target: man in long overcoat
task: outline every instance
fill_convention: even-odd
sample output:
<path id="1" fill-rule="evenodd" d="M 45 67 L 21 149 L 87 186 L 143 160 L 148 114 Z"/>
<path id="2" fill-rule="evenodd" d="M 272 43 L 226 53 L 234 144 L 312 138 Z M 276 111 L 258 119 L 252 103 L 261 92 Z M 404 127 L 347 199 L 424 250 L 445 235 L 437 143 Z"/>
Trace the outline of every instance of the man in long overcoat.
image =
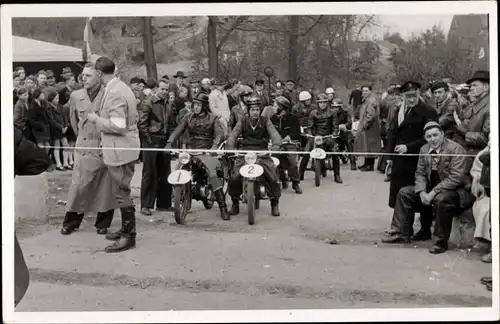
<path id="1" fill-rule="evenodd" d="M 399 154 L 396 156 L 389 156 L 387 162 L 389 165 L 388 169 L 392 169 L 389 196 L 389 207 L 394 208 L 398 192 L 402 188 L 413 184 L 418 161 L 418 156 L 405 156 L 405 154 L 419 154 L 421 147 L 426 143 L 423 132 L 425 124 L 429 121 L 438 121 L 437 111 L 424 103 L 421 99 L 421 95 L 419 90 L 421 86 L 419 83 L 410 81 L 405 83 L 401 87 L 401 92 L 403 95 L 403 100 L 390 125 L 387 136 L 387 146 L 385 152 Z M 421 214 L 421 231 L 412 238 L 414 240 L 426 240 L 431 238 L 432 215 Z"/>
<path id="2" fill-rule="evenodd" d="M 117 241 L 104 249 L 108 252 L 120 252 L 135 247 L 136 241 L 136 222 L 134 202 L 130 196 L 131 192 L 131 183 L 135 167 L 135 163 L 139 155 L 140 143 L 137 125 L 138 116 L 136 99 L 133 92 L 128 85 L 115 76 L 116 67 L 113 61 L 106 57 L 100 57 L 96 62 L 96 69 L 102 76 L 102 82 L 106 85 L 102 103 L 97 112 L 90 113 L 87 117 L 88 122 L 95 123 L 101 134 L 102 145 L 104 149 L 102 153 L 103 160 L 107 167 L 107 171 L 113 180 L 112 192 L 120 208 L 122 223 L 120 231 L 106 235 L 107 239 Z"/>
<path id="3" fill-rule="evenodd" d="M 90 212 L 98 212 L 95 225 L 99 234 L 106 234 L 112 220 L 114 211 L 118 205 L 112 193 L 113 182 L 103 161 L 102 151 L 94 149 L 78 149 L 74 151 L 75 163 L 72 178 L 72 183 L 68 196 L 65 217 L 61 231 L 62 235 L 67 235 L 79 228 L 85 213 Z M 101 144 L 101 136 L 94 123 L 87 123 L 87 115 L 100 107 L 103 98 L 104 92 L 99 75 L 92 64 L 87 64 L 82 72 L 84 88 L 73 92 L 70 97 L 70 119 L 72 127 L 77 135 L 76 147 L 98 148 Z"/>
<path id="4" fill-rule="evenodd" d="M 362 103 L 360 109 L 358 130 L 355 138 L 354 151 L 358 152 L 379 153 L 381 148 L 381 133 L 379 116 L 380 112 L 379 104 L 377 98 L 373 95 L 371 86 L 366 85 L 361 88 L 363 97 Z M 365 158 L 365 164 L 359 168 L 362 171 L 373 171 L 375 159 L 372 155 Z"/>

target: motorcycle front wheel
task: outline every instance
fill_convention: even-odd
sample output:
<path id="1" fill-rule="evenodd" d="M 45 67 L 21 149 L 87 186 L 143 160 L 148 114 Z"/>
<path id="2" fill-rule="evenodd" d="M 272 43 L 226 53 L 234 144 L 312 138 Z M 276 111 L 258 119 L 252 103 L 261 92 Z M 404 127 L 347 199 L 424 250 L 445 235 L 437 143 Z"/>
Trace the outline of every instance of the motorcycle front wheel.
<path id="1" fill-rule="evenodd" d="M 255 206 L 256 208 L 255 199 L 255 191 L 254 187 L 255 183 L 254 181 L 247 181 L 247 199 L 248 217 L 248 221 L 249 225 L 254 225 L 255 223 Z"/>
<path id="2" fill-rule="evenodd" d="M 318 187 L 320 186 L 322 173 L 322 161 L 318 159 L 317 158 L 314 162 L 315 172 L 315 186 Z"/>
<path id="3" fill-rule="evenodd" d="M 185 220 L 187 213 L 190 208 L 191 198 L 191 184 L 190 182 L 184 185 L 176 186 L 174 192 L 174 207 L 175 211 L 174 215 L 175 217 L 176 223 L 181 225 L 185 225 Z"/>

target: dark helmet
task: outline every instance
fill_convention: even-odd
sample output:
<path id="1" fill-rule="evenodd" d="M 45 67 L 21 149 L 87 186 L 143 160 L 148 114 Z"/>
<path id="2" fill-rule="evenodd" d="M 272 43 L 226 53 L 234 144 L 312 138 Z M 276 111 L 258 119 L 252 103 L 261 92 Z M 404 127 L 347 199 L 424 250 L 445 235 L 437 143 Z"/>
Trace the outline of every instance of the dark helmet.
<path id="1" fill-rule="evenodd" d="M 262 105 L 262 101 L 260 97 L 258 96 L 252 96 L 246 101 L 246 105 L 250 108 L 253 106 L 257 106 L 261 107 Z"/>
<path id="2" fill-rule="evenodd" d="M 240 99 L 243 99 L 243 97 L 253 94 L 253 89 L 248 86 L 244 85 L 241 85 L 238 90 Z"/>
<path id="3" fill-rule="evenodd" d="M 317 96 L 317 103 L 326 102 L 328 102 L 329 101 L 327 95 L 323 93 L 319 93 Z"/>
<path id="4" fill-rule="evenodd" d="M 277 96 L 275 100 L 281 110 L 289 111 L 291 108 L 291 104 L 289 100 L 286 97 L 282 96 Z"/>
<path id="5" fill-rule="evenodd" d="M 342 107 L 343 105 L 343 104 L 342 100 L 337 98 L 338 99 L 334 99 L 332 104 L 333 104 L 334 107 Z"/>
<path id="6" fill-rule="evenodd" d="M 193 100 L 194 103 L 196 101 L 202 103 L 202 106 L 208 106 L 209 102 L 209 96 L 205 92 L 201 92 L 197 94 L 197 95 Z"/>

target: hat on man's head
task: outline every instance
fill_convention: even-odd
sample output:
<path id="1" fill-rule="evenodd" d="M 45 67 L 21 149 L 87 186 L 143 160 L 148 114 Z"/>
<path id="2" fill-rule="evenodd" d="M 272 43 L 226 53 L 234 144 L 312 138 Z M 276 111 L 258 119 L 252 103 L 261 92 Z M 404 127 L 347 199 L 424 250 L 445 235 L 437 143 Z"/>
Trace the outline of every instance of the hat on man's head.
<path id="1" fill-rule="evenodd" d="M 203 84 L 210 84 L 210 79 L 208 78 L 203 78 L 201 82 Z"/>
<path id="2" fill-rule="evenodd" d="M 419 90 L 421 88 L 421 84 L 417 82 L 412 81 L 408 81 L 401 85 L 400 91 L 403 93 L 406 92 Z"/>
<path id="3" fill-rule="evenodd" d="M 186 77 L 182 71 L 177 71 L 176 75 L 174 75 L 174 78 L 184 78 L 182 79 L 186 78 Z"/>
<path id="4" fill-rule="evenodd" d="M 480 71 L 476 71 L 473 75 L 473 76 L 465 83 L 470 84 L 475 81 L 480 81 L 485 82 L 489 84 L 490 80 L 490 75 L 489 71 L 485 71 L 479 70 Z"/>
<path id="5" fill-rule="evenodd" d="M 46 96 L 48 102 L 52 102 L 58 94 L 57 90 L 55 88 L 51 87 L 49 88 L 48 88 L 44 91 L 43 91 L 45 96 Z"/>
<path id="6" fill-rule="evenodd" d="M 141 79 L 137 77 L 134 77 L 130 79 L 130 83 L 132 84 L 136 83 L 137 84 L 141 83 Z"/>
<path id="7" fill-rule="evenodd" d="M 448 90 L 449 88 L 448 83 L 442 81 L 438 81 L 438 82 L 433 83 L 430 88 L 432 92 L 441 88 Z"/>
<path id="8" fill-rule="evenodd" d="M 190 81 L 190 83 L 196 83 L 200 82 L 199 78 L 193 77 Z"/>
<path id="9" fill-rule="evenodd" d="M 437 128 L 441 130 L 442 130 L 442 128 L 438 122 L 434 121 L 428 121 L 424 126 L 424 133 L 428 130 L 433 128 Z"/>
<path id="10" fill-rule="evenodd" d="M 265 83 L 265 81 L 261 79 L 259 79 L 255 81 L 255 85 L 264 85 Z"/>
<path id="11" fill-rule="evenodd" d="M 55 78 L 54 72 L 52 70 L 48 70 L 46 71 L 47 79 L 54 78 Z"/>
<path id="12" fill-rule="evenodd" d="M 221 79 L 217 79 L 215 77 L 212 81 L 213 84 L 217 86 L 222 86 L 227 84 L 227 82 Z"/>
<path id="13" fill-rule="evenodd" d="M 287 83 L 291 83 L 295 84 L 297 82 L 293 81 L 295 80 L 289 79 L 285 82 Z"/>
<path id="14" fill-rule="evenodd" d="M 162 79 L 169 80 L 169 79 L 168 75 L 165 75 L 160 78 Z"/>

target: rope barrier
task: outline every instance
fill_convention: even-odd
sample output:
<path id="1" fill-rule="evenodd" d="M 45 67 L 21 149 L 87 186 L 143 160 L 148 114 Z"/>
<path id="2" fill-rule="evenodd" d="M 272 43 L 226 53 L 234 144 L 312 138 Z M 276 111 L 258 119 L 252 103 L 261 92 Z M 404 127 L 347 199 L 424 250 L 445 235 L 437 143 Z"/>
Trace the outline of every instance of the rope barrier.
<path id="1" fill-rule="evenodd" d="M 166 152 L 178 153 L 187 152 L 197 153 L 201 152 L 206 153 L 215 153 L 219 154 L 230 153 L 238 153 L 242 154 L 251 153 L 256 153 L 261 154 L 265 153 L 274 155 L 287 154 L 285 155 L 291 154 L 302 155 L 307 154 L 310 152 L 302 151 L 290 151 L 250 150 L 204 149 L 178 149 L 172 148 L 168 149 L 164 148 L 131 148 L 109 147 L 75 147 L 69 146 L 65 147 L 57 146 L 39 146 L 42 148 L 50 149 L 75 150 L 110 150 L 133 151 L 143 151 Z M 436 154 L 431 154 L 427 153 L 421 154 L 410 154 L 388 153 L 382 152 L 378 153 L 368 152 L 326 152 L 325 150 L 326 155 L 343 155 L 366 156 L 395 156 L 402 157 L 411 156 L 415 157 L 422 156 L 436 156 Z M 470 154 L 447 154 L 439 153 L 438 156 L 449 157 L 447 156 L 456 157 L 476 157 L 476 155 Z"/>

